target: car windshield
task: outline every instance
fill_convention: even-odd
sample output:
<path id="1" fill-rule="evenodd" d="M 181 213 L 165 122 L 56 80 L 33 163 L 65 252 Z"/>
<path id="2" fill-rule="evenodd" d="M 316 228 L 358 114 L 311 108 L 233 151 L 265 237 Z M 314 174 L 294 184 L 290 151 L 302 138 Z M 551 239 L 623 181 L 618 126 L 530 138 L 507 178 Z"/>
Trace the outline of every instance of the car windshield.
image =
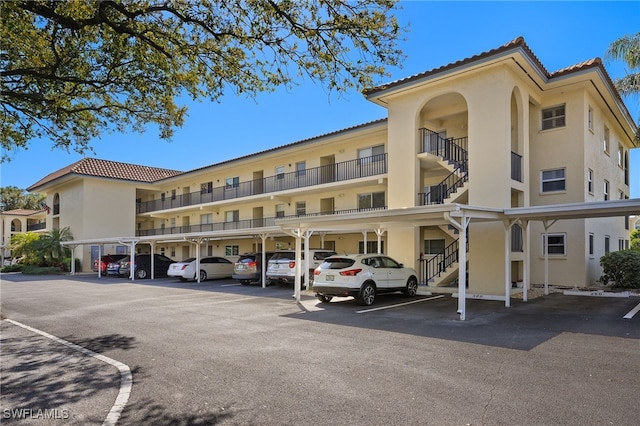
<path id="1" fill-rule="evenodd" d="M 323 263 L 319 267 L 319 269 L 342 269 L 350 267 L 356 262 L 352 259 L 348 258 L 338 258 L 334 257 L 325 259 Z"/>
<path id="2" fill-rule="evenodd" d="M 295 253 L 293 252 L 278 252 L 273 255 L 270 260 L 294 260 L 295 258 Z M 302 258 L 304 258 L 304 253 L 302 253 Z"/>

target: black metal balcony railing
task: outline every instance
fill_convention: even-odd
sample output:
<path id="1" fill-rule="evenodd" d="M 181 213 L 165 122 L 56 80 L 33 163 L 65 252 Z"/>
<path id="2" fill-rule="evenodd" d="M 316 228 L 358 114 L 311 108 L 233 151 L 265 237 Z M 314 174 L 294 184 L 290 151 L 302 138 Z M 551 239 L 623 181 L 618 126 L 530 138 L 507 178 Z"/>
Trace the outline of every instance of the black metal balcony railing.
<path id="1" fill-rule="evenodd" d="M 27 224 L 27 231 L 34 231 L 46 229 L 46 224 L 44 221 L 43 223 Z"/>
<path id="2" fill-rule="evenodd" d="M 465 167 L 466 172 L 468 145 L 468 137 L 456 138 L 443 138 L 437 133 L 431 130 L 424 128 L 420 128 L 422 144 L 422 153 L 429 153 L 440 157 L 460 167 Z"/>
<path id="3" fill-rule="evenodd" d="M 448 175 L 445 179 L 438 184 L 430 187 L 430 192 L 418 193 L 419 200 L 419 205 L 424 206 L 428 205 L 443 204 L 445 199 L 449 198 L 453 194 L 468 181 L 468 172 L 460 176 L 456 170 Z"/>
<path id="4" fill-rule="evenodd" d="M 165 235 L 194 233 L 242 229 L 261 228 L 275 226 L 275 220 L 296 217 L 300 218 L 327 215 L 336 215 L 377 210 L 386 210 L 387 206 L 381 207 L 357 209 L 339 210 L 328 212 L 311 213 L 303 215 L 298 215 L 240 220 L 231 222 L 219 222 L 207 224 L 202 224 L 159 228 L 142 230 L 136 231 L 136 236 L 146 236 Z"/>
<path id="5" fill-rule="evenodd" d="M 522 177 L 522 156 L 514 152 L 511 152 L 511 179 L 519 182 L 523 182 Z"/>
<path id="6" fill-rule="evenodd" d="M 137 204 L 137 213 L 142 213 L 208 203 L 286 190 L 306 187 L 378 175 L 387 173 L 387 153 L 373 156 L 293 172 L 285 173 L 232 185 L 216 187 L 206 192 L 199 191 L 170 198 L 142 202 Z"/>
<path id="7" fill-rule="evenodd" d="M 425 128 L 421 128 L 422 146 L 423 151 L 440 157 L 445 160 L 454 165 L 455 169 L 437 185 L 433 185 L 428 192 L 418 193 L 418 205 L 426 205 L 443 204 L 445 199 L 447 199 L 468 181 L 468 152 L 467 154 L 468 141 L 468 137 L 458 138 L 443 138 L 437 133 Z"/>

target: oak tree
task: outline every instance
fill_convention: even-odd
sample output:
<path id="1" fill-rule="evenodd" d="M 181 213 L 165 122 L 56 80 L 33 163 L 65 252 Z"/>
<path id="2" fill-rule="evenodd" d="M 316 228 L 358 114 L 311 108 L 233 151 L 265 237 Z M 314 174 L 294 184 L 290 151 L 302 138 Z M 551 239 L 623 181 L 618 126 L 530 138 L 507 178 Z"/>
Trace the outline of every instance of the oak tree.
<path id="1" fill-rule="evenodd" d="M 283 86 L 290 87 L 305 78 L 321 83 L 331 91 L 340 92 L 355 88 L 360 90 L 375 83 L 374 78 L 386 75 L 386 67 L 399 65 L 403 55 L 397 46 L 403 32 L 393 14 L 397 6 L 395 0 L 174 0 L 99 1 L 95 0 L 13 0 L 0 4 L 0 75 L 2 79 L 0 133 L 5 161 L 12 150 L 26 148 L 29 141 L 38 138 L 49 139 L 57 147 L 82 153 L 92 150 L 90 141 L 105 132 L 143 131 L 150 122 L 158 125 L 160 138 L 170 139 L 175 128 L 184 124 L 186 108 L 178 102 L 181 96 L 219 101 L 226 91 L 251 96 Z"/>

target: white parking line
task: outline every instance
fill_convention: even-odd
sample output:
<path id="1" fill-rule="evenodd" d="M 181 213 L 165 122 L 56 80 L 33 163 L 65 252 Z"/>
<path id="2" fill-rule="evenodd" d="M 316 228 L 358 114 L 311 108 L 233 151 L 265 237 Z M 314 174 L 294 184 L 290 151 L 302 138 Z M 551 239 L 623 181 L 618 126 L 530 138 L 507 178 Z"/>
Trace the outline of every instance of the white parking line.
<path id="1" fill-rule="evenodd" d="M 365 313 L 370 312 L 387 309 L 403 306 L 411 304 L 423 302 L 441 298 L 446 297 L 443 295 L 437 295 L 439 296 L 435 296 L 428 298 L 416 300 L 411 301 L 398 304 L 391 305 L 374 308 L 357 311 L 355 312 L 358 313 Z"/>
<path id="2" fill-rule="evenodd" d="M 239 283 L 235 283 L 233 284 L 222 284 L 221 287 L 237 286 L 241 286 L 243 284 Z"/>
<path id="3" fill-rule="evenodd" d="M 634 317 L 640 310 L 640 305 L 639 303 L 636 307 L 626 314 L 623 318 L 626 319 L 630 319 Z"/>
<path id="4" fill-rule="evenodd" d="M 45 337 L 61 344 L 116 367 L 120 371 L 121 377 L 120 389 L 114 404 L 108 414 L 102 425 L 105 426 L 115 426 L 124 408 L 128 401 L 131 392 L 132 382 L 132 374 L 130 368 L 125 364 L 85 348 L 42 331 L 10 319 L 7 319 L 8 322 Z"/>

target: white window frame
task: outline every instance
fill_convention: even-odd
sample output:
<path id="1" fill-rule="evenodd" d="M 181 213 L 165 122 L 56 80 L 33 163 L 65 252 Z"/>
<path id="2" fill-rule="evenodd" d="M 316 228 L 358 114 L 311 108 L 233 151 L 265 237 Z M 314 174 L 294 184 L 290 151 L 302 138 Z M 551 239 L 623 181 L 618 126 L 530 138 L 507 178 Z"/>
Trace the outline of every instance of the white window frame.
<path id="1" fill-rule="evenodd" d="M 552 247 L 562 247 L 562 253 L 549 253 L 548 256 L 551 257 L 566 257 L 567 249 L 567 233 L 550 233 L 546 235 L 547 239 L 545 241 L 545 234 L 542 234 L 541 239 L 542 237 L 542 256 L 544 256 L 547 250 L 548 242 L 549 238 L 557 238 L 562 237 L 562 244 L 553 244 Z"/>
<path id="2" fill-rule="evenodd" d="M 589 233 L 588 238 L 588 253 L 590 257 L 593 257 L 594 256 L 595 244 L 595 237 L 594 233 Z"/>
<path id="3" fill-rule="evenodd" d="M 283 165 L 279 166 L 278 165 L 275 169 L 275 174 L 277 179 L 283 179 L 285 174 L 285 166 Z"/>
<path id="4" fill-rule="evenodd" d="M 225 221 L 226 223 L 239 222 L 239 210 L 232 210 L 228 211 L 225 211 Z"/>
<path id="5" fill-rule="evenodd" d="M 540 177 L 540 192 L 545 194 L 550 193 L 558 193 L 566 191 L 566 168 L 561 168 L 551 169 L 545 170 L 541 170 Z M 545 190 L 545 183 L 556 182 L 560 181 L 564 182 L 564 188 L 560 189 L 549 190 Z M 562 170 L 563 174 L 562 178 L 556 178 L 558 177 L 544 179 L 545 173 L 552 172 L 556 172 Z"/>
<path id="6" fill-rule="evenodd" d="M 213 222 L 213 217 L 212 213 L 209 213 L 205 214 L 201 214 L 200 217 L 200 224 L 212 224 Z"/>
<path id="7" fill-rule="evenodd" d="M 285 216 L 285 205 L 284 203 L 280 203 L 275 205 L 275 217 L 277 218 L 281 218 Z"/>
<path id="8" fill-rule="evenodd" d="M 386 195 L 384 191 L 375 191 L 377 192 L 363 193 L 357 195 L 357 206 L 358 210 L 364 209 L 383 208 L 386 203 Z M 374 200 L 378 195 L 382 194 L 384 201 L 384 206 L 374 206 Z M 365 199 L 366 196 L 369 202 L 369 207 L 361 207 L 360 201 Z"/>
<path id="9" fill-rule="evenodd" d="M 379 145 L 377 145 L 365 148 L 358 149 L 358 164 L 362 165 L 371 163 L 375 161 L 382 161 L 385 151 L 384 143 Z"/>
<path id="10" fill-rule="evenodd" d="M 296 162 L 296 176 L 300 177 L 301 176 L 305 176 L 306 174 L 306 161 L 299 161 L 301 162 Z"/>
<path id="11" fill-rule="evenodd" d="M 296 211 L 296 215 L 298 216 L 302 216 L 306 215 L 306 201 L 297 201 L 295 205 Z"/>
<path id="12" fill-rule="evenodd" d="M 606 154 L 609 155 L 610 151 L 610 132 L 609 128 L 605 125 L 604 128 L 603 145 L 603 149 Z"/>
<path id="13" fill-rule="evenodd" d="M 624 149 L 621 144 L 618 144 L 617 157 L 617 163 L 619 167 L 624 169 L 624 164 L 623 157 Z"/>
<path id="14" fill-rule="evenodd" d="M 235 256 L 239 255 L 239 246 L 237 245 L 225 245 L 225 256 Z"/>
<path id="15" fill-rule="evenodd" d="M 542 131 L 555 129 L 558 128 L 566 127 L 566 104 L 562 104 L 547 108 L 542 109 L 541 114 L 541 129 Z M 549 116 L 545 117 L 545 113 L 549 113 Z"/>
<path id="16" fill-rule="evenodd" d="M 239 176 L 234 176 L 232 177 L 227 177 L 225 180 L 225 187 L 228 189 L 232 188 L 236 188 L 238 187 L 240 182 L 239 180 Z"/>

